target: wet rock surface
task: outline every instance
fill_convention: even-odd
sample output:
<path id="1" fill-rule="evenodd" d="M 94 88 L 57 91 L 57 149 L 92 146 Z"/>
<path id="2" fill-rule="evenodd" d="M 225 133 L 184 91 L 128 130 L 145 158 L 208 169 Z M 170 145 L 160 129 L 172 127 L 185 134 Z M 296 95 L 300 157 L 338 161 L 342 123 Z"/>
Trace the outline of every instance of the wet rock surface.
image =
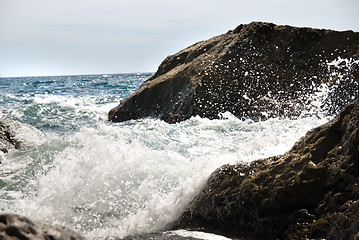
<path id="1" fill-rule="evenodd" d="M 0 151 L 6 153 L 10 150 L 8 149 L 16 148 L 16 149 L 20 147 L 20 142 L 16 137 L 13 128 L 17 128 L 19 125 L 19 123 L 15 121 L 0 119 Z"/>
<path id="2" fill-rule="evenodd" d="M 38 240 L 42 239 L 61 240 L 84 240 L 84 238 L 78 234 L 67 228 L 60 226 L 55 226 L 34 221 L 27 218 L 12 214 L 2 214 L 0 217 L 0 239 L 9 240 L 18 240 L 16 239 L 25 240 Z"/>
<path id="3" fill-rule="evenodd" d="M 149 79 L 133 94 L 122 100 L 120 104 L 109 112 L 109 121 L 122 121 L 150 116 L 158 117 L 171 122 L 182 121 L 192 116 L 198 115 L 202 117 L 217 118 L 219 113 L 228 111 L 240 118 L 250 118 L 254 120 L 265 119 L 270 117 L 285 116 L 294 117 L 299 115 L 311 105 L 311 95 L 325 85 L 330 90 L 328 95 L 323 99 L 321 107 L 330 114 L 339 112 L 357 96 L 358 61 L 354 61 L 359 58 L 359 33 L 348 31 L 341 32 L 329 30 L 280 26 L 269 23 L 254 22 L 246 25 L 240 25 L 235 29 L 224 34 L 195 44 L 177 53 L 166 58 L 159 67 L 157 72 Z M 182 117 L 176 118 L 168 118 L 169 115 Z"/>
<path id="4" fill-rule="evenodd" d="M 188 210 L 183 213 L 176 225 L 179 228 L 205 229 L 209 231 L 215 231 L 235 237 L 246 236 L 263 239 L 358 239 L 359 231 L 359 102 L 348 105 L 335 119 L 310 131 L 294 145 L 292 149 L 283 155 L 255 161 L 248 165 L 242 164 L 222 166 L 211 175 L 202 191 L 192 202 Z"/>

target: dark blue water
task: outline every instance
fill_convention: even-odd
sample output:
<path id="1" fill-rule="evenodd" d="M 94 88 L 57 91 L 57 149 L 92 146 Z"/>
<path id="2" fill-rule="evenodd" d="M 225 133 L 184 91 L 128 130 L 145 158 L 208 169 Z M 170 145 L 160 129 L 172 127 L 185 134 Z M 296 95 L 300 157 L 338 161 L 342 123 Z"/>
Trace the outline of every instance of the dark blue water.
<path id="1" fill-rule="evenodd" d="M 151 72 L 135 74 L 84 75 L 76 76 L 23 77 L 19 78 L 0 78 L 0 117 L 3 118 L 17 120 L 31 125 L 45 131 L 67 132 L 71 130 L 76 132 L 81 126 L 94 124 L 94 120 L 97 120 L 96 112 L 90 111 L 90 109 L 102 109 L 107 111 L 118 104 L 121 99 L 129 95 L 138 88 L 140 84 L 151 76 Z"/>

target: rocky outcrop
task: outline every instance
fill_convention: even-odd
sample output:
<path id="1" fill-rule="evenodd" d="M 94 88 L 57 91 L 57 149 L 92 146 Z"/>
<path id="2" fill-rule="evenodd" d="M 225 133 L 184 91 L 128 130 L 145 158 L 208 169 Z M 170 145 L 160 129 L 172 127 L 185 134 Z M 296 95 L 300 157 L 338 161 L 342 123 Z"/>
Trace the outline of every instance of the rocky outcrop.
<path id="1" fill-rule="evenodd" d="M 19 123 L 15 121 L 0 119 L 0 151 L 7 153 L 9 149 L 13 148 L 17 148 L 16 149 L 20 147 L 20 142 L 15 136 L 15 134 L 13 128 L 20 124 Z"/>
<path id="2" fill-rule="evenodd" d="M 39 240 L 43 239 L 60 240 L 84 240 L 84 238 L 78 234 L 67 228 L 60 226 L 55 226 L 34 221 L 27 218 L 16 215 L 10 214 L 4 214 L 0 216 L 0 239 L 12 240 Z"/>
<path id="3" fill-rule="evenodd" d="M 159 117 L 170 122 L 182 121 L 192 116 L 198 115 L 202 117 L 217 118 L 219 113 L 228 111 L 240 118 L 245 117 L 255 120 L 278 116 L 298 116 L 310 103 L 310 94 L 316 91 L 323 83 L 331 90 L 323 101 L 323 107 L 330 113 L 336 113 L 355 98 L 357 92 L 358 62 L 353 59 L 359 59 L 359 33 L 349 31 L 341 32 L 329 30 L 280 26 L 269 23 L 254 22 L 246 25 L 241 25 L 227 33 L 193 45 L 165 59 L 153 76 L 142 84 L 136 92 L 121 101 L 119 105 L 109 112 L 109 121 L 122 121 L 150 116 Z M 336 60 L 338 64 L 327 64 Z M 338 61 L 342 59 L 350 59 L 347 61 Z"/>
<path id="4" fill-rule="evenodd" d="M 240 164 L 223 166 L 216 170 L 209 178 L 203 190 L 192 202 L 188 210 L 184 212 L 177 224 L 179 228 L 199 228 L 214 231 L 232 236 L 252 236 L 261 239 L 359 239 L 359 102 L 348 105 L 336 118 L 328 123 L 309 131 L 306 136 L 297 142 L 292 149 L 283 155 L 255 161 L 248 165 Z"/>

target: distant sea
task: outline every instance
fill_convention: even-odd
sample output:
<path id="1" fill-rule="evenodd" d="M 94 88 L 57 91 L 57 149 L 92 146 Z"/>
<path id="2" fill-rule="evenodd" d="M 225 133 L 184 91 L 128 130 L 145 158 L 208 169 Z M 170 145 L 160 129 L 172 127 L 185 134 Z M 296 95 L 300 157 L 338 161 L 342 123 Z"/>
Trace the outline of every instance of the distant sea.
<path id="1" fill-rule="evenodd" d="M 24 124 L 16 131 L 23 144 L 21 150 L 11 150 L 7 155 L 0 153 L 0 211 L 24 215 L 36 220 L 68 226 L 90 239 L 103 239 L 122 238 L 135 234 L 142 234 L 165 230 L 181 213 L 199 191 L 210 174 L 217 168 L 226 163 L 250 162 L 257 159 L 285 153 L 302 136 L 309 130 L 328 121 L 329 117 L 325 117 L 318 112 L 295 120 L 275 118 L 259 122 L 249 120 L 239 120 L 229 113 L 222 114 L 222 119 L 211 120 L 197 116 L 178 124 L 168 124 L 158 119 L 148 118 L 117 123 L 107 122 L 107 112 L 118 104 L 120 100 L 134 92 L 152 73 L 126 74 L 6 78 L 0 78 L 0 118 L 16 120 Z"/>

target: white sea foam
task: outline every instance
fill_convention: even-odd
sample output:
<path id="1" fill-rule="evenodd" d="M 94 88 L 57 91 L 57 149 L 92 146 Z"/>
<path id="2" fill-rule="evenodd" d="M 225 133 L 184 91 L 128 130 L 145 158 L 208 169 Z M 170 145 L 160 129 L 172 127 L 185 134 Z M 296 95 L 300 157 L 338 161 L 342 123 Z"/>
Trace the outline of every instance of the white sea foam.
<path id="1" fill-rule="evenodd" d="M 124 237 L 132 234 L 152 232 L 163 229 L 178 217 L 194 196 L 198 193 L 208 177 L 215 169 L 225 164 L 248 163 L 254 160 L 284 153 L 302 136 L 309 130 L 329 120 L 321 110 L 321 103 L 331 90 L 323 85 L 316 93 L 309 97 L 311 101 L 310 114 L 303 114 L 300 119 L 293 120 L 276 118 L 258 122 L 238 119 L 229 113 L 223 113 L 220 119 L 216 120 L 194 117 L 181 123 L 169 124 L 159 120 L 150 118 L 110 124 L 106 122 L 108 110 L 115 106 L 120 100 L 104 96 L 98 97 L 90 96 L 45 94 L 31 95 L 19 99 L 21 107 L 13 109 L 1 108 L 2 115 L 11 116 L 40 127 L 43 131 L 32 128 L 24 128 L 17 133 L 24 146 L 20 151 L 10 151 L 3 160 L 0 170 L 0 184 L 5 183 L 0 191 L 0 210 L 19 213 L 39 220 L 66 225 L 79 231 L 90 239 L 107 239 Z M 75 127 L 67 128 L 68 124 Z"/>
<path id="2" fill-rule="evenodd" d="M 167 232 L 171 235 L 176 235 L 184 237 L 188 237 L 205 240 L 229 240 L 231 239 L 220 235 L 219 235 L 203 232 L 196 231 L 178 230 L 169 232 Z"/>
<path id="3" fill-rule="evenodd" d="M 207 178 L 216 168 L 228 163 L 249 162 L 255 159 L 283 153 L 289 149 L 298 138 L 311 128 L 320 124 L 325 120 L 316 118 L 293 120 L 272 119 L 261 122 L 242 121 L 226 113 L 224 120 L 211 120 L 195 117 L 187 121 L 171 125 L 155 119 L 146 119 L 117 124 L 98 123 L 97 127 L 83 127 L 76 133 L 56 138 L 52 135 L 44 135 L 47 141 L 39 141 L 33 154 L 21 160 L 25 169 L 32 161 L 40 161 L 42 167 L 38 169 L 29 182 L 30 191 L 17 196 L 12 196 L 13 202 L 9 207 L 19 213 L 53 223 L 68 225 L 78 230 L 90 238 L 99 238 L 124 237 L 131 234 L 150 232 L 162 229 L 176 219 L 201 188 Z M 48 148 L 48 154 L 43 156 Z"/>
<path id="4" fill-rule="evenodd" d="M 334 66 L 335 67 L 339 69 L 343 68 L 347 68 L 348 70 L 352 68 L 353 64 L 359 64 L 359 60 L 356 60 L 352 58 L 344 58 L 338 57 L 338 58 L 330 62 L 327 62 L 328 67 Z"/>
<path id="5" fill-rule="evenodd" d="M 98 97 L 90 96 L 80 96 L 72 97 L 74 96 L 51 95 L 36 95 L 33 99 L 35 103 L 39 104 L 43 104 L 45 106 L 49 104 L 56 104 L 64 108 L 68 108 L 72 109 L 76 113 L 97 113 L 100 117 L 106 116 L 106 114 L 110 108 L 110 106 L 114 106 L 114 103 L 104 104 L 97 104 Z M 106 102 L 106 99 L 101 100 Z"/>

